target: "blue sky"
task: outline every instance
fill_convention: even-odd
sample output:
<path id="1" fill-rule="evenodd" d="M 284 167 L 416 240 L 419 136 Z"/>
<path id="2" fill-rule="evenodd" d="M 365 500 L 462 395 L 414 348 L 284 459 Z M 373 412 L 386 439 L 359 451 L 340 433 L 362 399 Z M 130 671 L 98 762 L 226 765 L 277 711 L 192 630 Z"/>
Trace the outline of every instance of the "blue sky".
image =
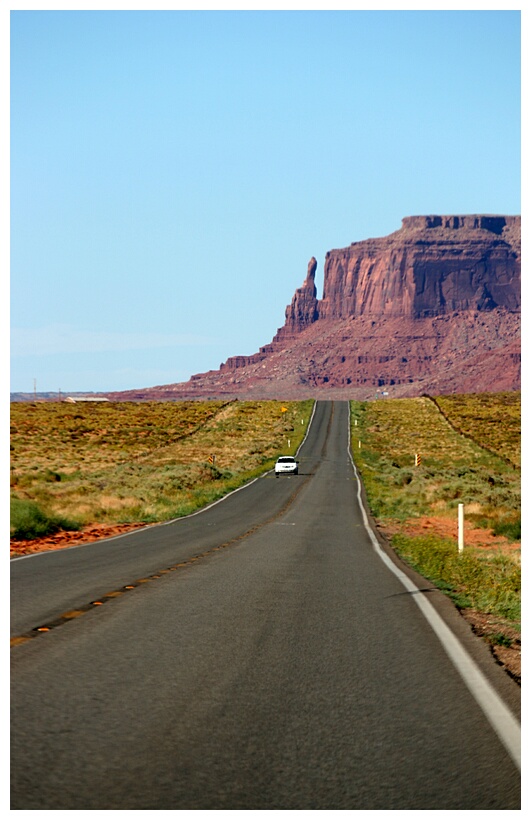
<path id="1" fill-rule="evenodd" d="M 325 252 L 399 229 L 402 217 L 415 214 L 520 213 L 520 15 L 519 11 L 79 11 L 12 11 L 10 41 L 11 121 L 11 391 L 43 391 L 100 391 L 136 388 L 187 380 L 192 374 L 216 368 L 231 355 L 252 354 L 273 337 L 296 288 L 302 284 L 310 257 L 318 259 L 317 286 L 321 296 Z"/>

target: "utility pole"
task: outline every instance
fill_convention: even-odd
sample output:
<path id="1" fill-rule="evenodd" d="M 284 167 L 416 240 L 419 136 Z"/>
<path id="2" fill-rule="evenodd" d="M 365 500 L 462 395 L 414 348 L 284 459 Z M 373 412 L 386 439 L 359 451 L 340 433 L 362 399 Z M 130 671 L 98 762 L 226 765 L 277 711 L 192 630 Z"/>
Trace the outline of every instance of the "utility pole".
<path id="1" fill-rule="evenodd" d="M 34 385 L 34 399 L 36 402 L 36 380 L 35 378 L 33 379 Z"/>

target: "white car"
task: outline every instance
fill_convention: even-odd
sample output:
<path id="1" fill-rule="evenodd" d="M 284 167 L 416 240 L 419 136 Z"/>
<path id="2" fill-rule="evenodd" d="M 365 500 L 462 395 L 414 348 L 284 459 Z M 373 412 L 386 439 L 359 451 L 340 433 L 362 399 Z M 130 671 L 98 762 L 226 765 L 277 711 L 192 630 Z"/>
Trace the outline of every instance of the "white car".
<path id="1" fill-rule="evenodd" d="M 275 465 L 275 475 L 277 478 L 282 474 L 287 474 L 298 475 L 298 463 L 293 456 L 280 456 Z"/>

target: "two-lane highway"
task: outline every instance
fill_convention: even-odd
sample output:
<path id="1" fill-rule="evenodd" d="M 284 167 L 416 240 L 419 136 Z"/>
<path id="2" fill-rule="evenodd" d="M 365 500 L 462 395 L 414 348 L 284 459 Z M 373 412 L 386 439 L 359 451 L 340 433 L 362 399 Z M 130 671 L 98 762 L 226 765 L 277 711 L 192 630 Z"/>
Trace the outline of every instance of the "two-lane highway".
<path id="1" fill-rule="evenodd" d="M 74 609 L 140 579 L 240 538 L 278 516 L 315 470 L 325 448 L 331 416 L 331 405 L 321 402 L 316 408 L 311 425 L 311 433 L 301 451 L 301 475 L 296 483 L 274 478 L 269 474 L 204 511 L 162 526 L 155 526 L 94 544 L 17 559 L 11 562 L 11 581 L 12 603 L 11 636 L 17 636 L 54 619 L 61 613 Z"/>
<path id="2" fill-rule="evenodd" d="M 12 562 L 13 636 L 21 635 L 71 610 L 85 613 L 12 648 L 12 809 L 519 809 L 519 774 L 511 744 L 477 699 L 460 661 L 453 661 L 414 599 L 430 599 L 474 657 L 472 666 L 485 672 L 484 685 L 516 711 L 519 689 L 496 667 L 439 593 L 409 591 L 382 560 L 365 525 L 358 500 L 358 483 L 348 452 L 348 403 L 318 403 L 308 438 L 300 451 L 301 475 L 276 479 L 270 474 L 197 516 L 102 543 Z M 86 612 L 91 601 L 152 575 L 159 576 Z"/>

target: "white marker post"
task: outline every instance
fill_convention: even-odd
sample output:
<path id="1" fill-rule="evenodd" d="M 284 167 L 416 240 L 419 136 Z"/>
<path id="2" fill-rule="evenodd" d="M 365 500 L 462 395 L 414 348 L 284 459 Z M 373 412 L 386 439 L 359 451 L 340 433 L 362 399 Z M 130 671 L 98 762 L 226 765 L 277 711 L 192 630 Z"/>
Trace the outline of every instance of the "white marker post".
<path id="1" fill-rule="evenodd" d="M 464 548 L 464 504 L 460 503 L 458 505 L 458 550 L 461 554 Z"/>

